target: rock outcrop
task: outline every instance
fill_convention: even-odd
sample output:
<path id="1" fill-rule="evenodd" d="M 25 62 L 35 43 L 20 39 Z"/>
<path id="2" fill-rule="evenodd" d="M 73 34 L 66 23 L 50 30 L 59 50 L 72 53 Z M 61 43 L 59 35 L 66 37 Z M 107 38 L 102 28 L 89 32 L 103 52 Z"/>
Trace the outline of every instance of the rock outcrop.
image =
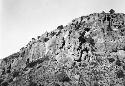
<path id="1" fill-rule="evenodd" d="M 50 32 L 47 32 L 36 38 L 38 39 L 32 38 L 32 39 L 26 46 L 20 49 L 20 51 L 0 60 L 0 86 L 125 86 L 125 14 L 121 13 L 117 13 L 112 9 L 108 12 L 110 13 L 105 13 L 104 11 L 101 13 L 94 13 L 86 16 L 82 16 L 78 18 L 75 18 L 72 22 L 65 26 L 61 25 L 57 27 L 58 28 Z"/>

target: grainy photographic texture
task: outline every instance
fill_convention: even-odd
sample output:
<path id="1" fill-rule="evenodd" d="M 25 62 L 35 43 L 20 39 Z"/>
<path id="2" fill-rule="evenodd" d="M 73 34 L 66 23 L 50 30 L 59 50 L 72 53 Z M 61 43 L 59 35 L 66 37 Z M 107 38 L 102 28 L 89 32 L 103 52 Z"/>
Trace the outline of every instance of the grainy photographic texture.
<path id="1" fill-rule="evenodd" d="M 88 14 L 88 15 L 73 19 L 72 22 L 65 26 L 61 25 L 57 27 L 58 28 L 50 32 L 47 32 L 36 38 L 32 38 L 32 39 L 26 46 L 21 48 L 20 51 L 13 54 L 7 57 L 2 59 L 0 62 L 0 86 L 125 86 L 125 14 L 121 13 L 117 13 L 112 9 L 108 12 L 110 13 L 105 13 L 104 11 L 101 13 L 96 13 Z"/>

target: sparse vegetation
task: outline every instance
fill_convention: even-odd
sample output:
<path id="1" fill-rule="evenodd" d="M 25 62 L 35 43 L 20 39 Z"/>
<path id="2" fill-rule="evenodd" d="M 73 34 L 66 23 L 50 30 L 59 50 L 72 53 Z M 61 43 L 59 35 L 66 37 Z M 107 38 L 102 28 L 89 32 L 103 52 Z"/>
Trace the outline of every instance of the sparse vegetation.
<path id="1" fill-rule="evenodd" d="M 71 23 L 65 26 L 61 25 L 51 32 L 47 32 L 36 38 L 38 39 L 32 38 L 32 39 L 26 46 L 26 47 L 21 48 L 19 52 L 13 54 L 1 60 L 0 67 L 0 86 L 125 86 L 125 53 L 124 55 L 125 49 L 125 15 L 118 13 L 114 13 L 116 12 L 112 9 L 111 8 L 110 13 L 105 13 L 103 10 L 103 13 L 97 13 L 91 14 L 87 16 L 83 16 L 75 19 L 73 19 Z M 123 50 L 120 53 L 119 50 Z"/>

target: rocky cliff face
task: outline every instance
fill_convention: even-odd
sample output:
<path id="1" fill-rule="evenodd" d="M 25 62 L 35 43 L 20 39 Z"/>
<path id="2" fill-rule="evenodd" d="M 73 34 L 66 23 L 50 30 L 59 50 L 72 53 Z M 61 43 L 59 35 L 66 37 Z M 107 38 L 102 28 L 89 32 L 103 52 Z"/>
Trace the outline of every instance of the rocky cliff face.
<path id="1" fill-rule="evenodd" d="M 72 22 L 65 26 L 61 25 L 57 27 L 58 28 L 54 30 L 48 33 L 48 32 L 45 33 L 38 37 L 37 39 L 33 38 L 32 39 L 25 47 L 21 48 L 19 52 L 13 54 L 5 58 L 0 61 L 0 86 L 125 86 L 125 14 L 121 13 L 115 13 L 114 10 L 110 10 L 109 14 L 104 12 L 100 13 L 94 13 L 86 16 L 82 16 L 73 20 L 72 21 Z"/>

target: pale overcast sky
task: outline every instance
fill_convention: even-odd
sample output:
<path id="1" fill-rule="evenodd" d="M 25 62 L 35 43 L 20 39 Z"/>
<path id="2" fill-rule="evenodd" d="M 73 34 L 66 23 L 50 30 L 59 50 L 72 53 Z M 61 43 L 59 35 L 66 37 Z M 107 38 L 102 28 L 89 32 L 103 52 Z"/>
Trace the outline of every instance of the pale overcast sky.
<path id="1" fill-rule="evenodd" d="M 113 9 L 117 12 L 120 12 L 125 13 L 125 0 L 1 0 L 0 11 L 1 15 L 0 16 L 2 21 L 0 24 L 2 24 L 2 27 L 0 27 L 0 58 L 6 57 L 7 56 L 18 51 L 19 51 L 19 49 L 27 44 L 33 37 L 35 38 L 45 32 L 46 30 L 49 31 L 56 28 L 59 25 L 65 25 L 69 23 L 72 19 L 85 15 L 96 12 L 100 12 L 104 11 L 107 12 L 111 9 Z"/>

